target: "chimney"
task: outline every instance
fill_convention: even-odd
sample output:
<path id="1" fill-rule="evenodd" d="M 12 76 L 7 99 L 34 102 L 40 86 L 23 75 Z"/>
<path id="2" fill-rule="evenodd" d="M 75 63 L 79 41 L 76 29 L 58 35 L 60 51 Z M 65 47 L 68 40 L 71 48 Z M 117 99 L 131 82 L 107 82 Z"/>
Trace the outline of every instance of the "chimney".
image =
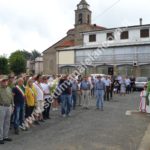
<path id="1" fill-rule="evenodd" d="M 140 26 L 142 26 L 143 22 L 142 24 L 143 20 L 142 18 L 139 19 L 140 23 Z"/>

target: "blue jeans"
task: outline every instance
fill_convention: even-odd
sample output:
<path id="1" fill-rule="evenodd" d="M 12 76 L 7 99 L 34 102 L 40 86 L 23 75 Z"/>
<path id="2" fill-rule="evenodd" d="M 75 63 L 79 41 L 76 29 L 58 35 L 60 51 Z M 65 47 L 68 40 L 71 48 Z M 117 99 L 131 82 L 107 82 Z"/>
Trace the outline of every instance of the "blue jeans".
<path id="1" fill-rule="evenodd" d="M 14 111 L 14 128 L 17 129 L 18 129 L 20 124 L 21 126 L 24 121 L 24 108 L 25 108 L 24 104 L 20 104 L 22 105 L 15 106 Z"/>
<path id="2" fill-rule="evenodd" d="M 61 95 L 61 104 L 62 102 L 61 107 L 61 114 L 64 115 L 64 114 L 68 115 L 70 113 L 71 109 L 71 96 L 67 94 L 65 95 Z"/>
<path id="3" fill-rule="evenodd" d="M 104 90 L 96 90 L 96 107 L 99 108 L 103 108 L 104 106 Z"/>

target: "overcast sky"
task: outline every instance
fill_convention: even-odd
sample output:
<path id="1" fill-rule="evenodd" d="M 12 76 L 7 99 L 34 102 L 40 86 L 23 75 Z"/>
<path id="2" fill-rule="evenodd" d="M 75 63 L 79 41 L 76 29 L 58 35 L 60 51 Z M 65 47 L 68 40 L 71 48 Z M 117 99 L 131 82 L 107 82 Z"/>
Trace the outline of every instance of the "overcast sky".
<path id="1" fill-rule="evenodd" d="M 81 1 L 79 0 L 0 0 L 0 55 L 4 54 L 8 55 L 12 52 L 18 49 L 24 49 L 30 51 L 34 49 L 38 50 L 38 51 L 42 52 L 50 46 L 65 36 L 67 31 L 74 26 L 74 16 L 75 18 L 74 10 L 76 9 L 76 5 Z M 135 25 L 139 24 L 139 18 L 143 18 L 143 24 L 150 24 L 150 0 L 121 0 L 117 2 L 117 0 L 86 0 L 90 4 L 90 8 L 92 11 L 92 23 L 100 25 L 106 27 L 114 27 L 130 25 Z"/>

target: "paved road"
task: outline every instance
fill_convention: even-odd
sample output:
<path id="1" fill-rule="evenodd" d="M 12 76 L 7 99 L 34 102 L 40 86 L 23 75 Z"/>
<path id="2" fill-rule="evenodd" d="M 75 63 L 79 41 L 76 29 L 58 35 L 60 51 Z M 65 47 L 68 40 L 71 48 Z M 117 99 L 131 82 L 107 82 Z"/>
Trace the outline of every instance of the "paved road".
<path id="1" fill-rule="evenodd" d="M 9 144 L 5 144 L 4 146 L 0 146 L 0 150 L 12 150 L 12 148 L 15 150 L 137 150 L 140 143 L 144 135 L 148 125 L 150 122 L 149 116 L 138 113 L 133 114 L 130 116 L 126 116 L 125 113 L 128 110 L 133 110 L 138 109 L 139 93 L 135 93 L 130 95 L 125 96 L 115 96 L 112 102 L 105 102 L 105 107 L 104 112 L 99 111 L 95 109 L 94 104 L 94 100 L 91 100 L 91 105 L 90 110 L 82 110 L 81 108 L 77 108 L 77 110 L 72 112 L 72 116 L 68 118 L 62 118 L 59 114 L 59 112 L 52 112 L 52 119 L 44 123 L 37 127 L 37 126 L 26 132 L 23 132 L 18 136 L 13 135 L 13 142 Z"/>

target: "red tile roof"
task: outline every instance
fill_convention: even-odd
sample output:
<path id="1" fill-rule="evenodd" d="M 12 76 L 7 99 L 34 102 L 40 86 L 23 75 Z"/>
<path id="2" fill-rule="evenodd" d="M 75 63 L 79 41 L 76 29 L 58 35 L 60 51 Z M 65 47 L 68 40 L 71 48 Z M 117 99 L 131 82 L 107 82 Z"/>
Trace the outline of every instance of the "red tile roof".
<path id="1" fill-rule="evenodd" d="M 73 40 L 69 40 L 67 41 L 62 41 L 64 42 L 57 47 L 68 47 L 75 46 L 75 44 Z"/>

